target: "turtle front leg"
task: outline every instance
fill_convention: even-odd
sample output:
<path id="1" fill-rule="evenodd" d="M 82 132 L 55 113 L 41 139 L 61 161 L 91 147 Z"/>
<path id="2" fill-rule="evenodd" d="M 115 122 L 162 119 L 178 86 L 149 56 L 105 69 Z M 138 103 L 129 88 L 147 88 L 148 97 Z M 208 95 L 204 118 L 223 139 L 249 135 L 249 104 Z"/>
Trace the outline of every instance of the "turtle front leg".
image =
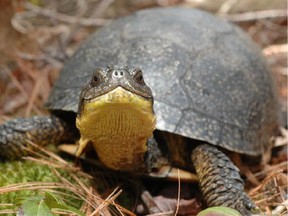
<path id="1" fill-rule="evenodd" d="M 247 216 L 251 215 L 251 209 L 254 208 L 254 205 L 248 196 L 244 191 L 244 183 L 239 174 L 239 170 L 230 160 L 226 155 L 217 149 L 217 148 L 207 144 L 197 146 L 192 153 L 192 161 L 199 179 L 199 184 L 203 195 L 206 202 L 208 206 L 223 206 L 230 207 L 239 211 L 243 215 Z"/>
<path id="2" fill-rule="evenodd" d="M 29 118 L 21 118 L 15 119 L 8 121 L 0 126 L 0 159 L 12 159 L 19 158 L 22 156 L 27 155 L 27 150 L 26 152 L 25 147 L 29 147 L 29 143 L 26 141 L 31 141 L 39 145 L 44 146 L 48 144 L 55 143 L 61 143 L 59 142 L 74 140 L 75 138 L 75 129 L 69 125 L 66 121 L 60 118 L 55 115 L 49 116 L 37 116 Z"/>

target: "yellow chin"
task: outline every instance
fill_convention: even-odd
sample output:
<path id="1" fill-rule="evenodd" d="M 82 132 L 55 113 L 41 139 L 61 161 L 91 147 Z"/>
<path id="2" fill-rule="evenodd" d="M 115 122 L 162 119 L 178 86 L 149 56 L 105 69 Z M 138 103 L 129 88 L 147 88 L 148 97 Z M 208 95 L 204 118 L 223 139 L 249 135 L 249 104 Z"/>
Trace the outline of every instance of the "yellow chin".
<path id="1" fill-rule="evenodd" d="M 81 113 L 76 120 L 76 125 L 80 132 L 81 137 L 76 155 L 79 156 L 85 147 L 91 141 L 101 162 L 109 168 L 117 170 L 135 170 L 141 168 L 143 165 L 144 155 L 147 150 L 146 143 L 148 138 L 152 136 L 153 131 L 155 128 L 156 121 L 153 109 L 153 102 L 130 92 L 120 87 L 119 87 L 106 94 L 84 103 Z"/>

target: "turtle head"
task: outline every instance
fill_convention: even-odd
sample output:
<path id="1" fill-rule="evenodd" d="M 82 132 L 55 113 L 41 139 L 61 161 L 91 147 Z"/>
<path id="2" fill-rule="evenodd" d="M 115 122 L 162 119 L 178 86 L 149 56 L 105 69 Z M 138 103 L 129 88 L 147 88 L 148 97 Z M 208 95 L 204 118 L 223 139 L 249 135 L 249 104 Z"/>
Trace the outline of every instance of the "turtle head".
<path id="1" fill-rule="evenodd" d="M 87 101 L 91 101 L 98 98 L 99 96 L 104 95 L 119 87 L 136 95 L 143 97 L 143 99 L 151 101 L 153 104 L 153 99 L 151 90 L 146 84 L 143 77 L 143 74 L 140 68 L 132 67 L 127 67 L 113 66 L 115 67 L 97 68 L 94 72 L 89 82 L 84 86 L 80 96 L 80 102 L 78 114 L 81 114 L 81 110 L 83 107 L 82 102 Z"/>
<path id="2" fill-rule="evenodd" d="M 76 121 L 76 125 L 80 132 L 81 137 L 76 155 L 79 156 L 88 143 L 92 143 L 99 158 L 107 167 L 118 170 L 131 170 L 139 168 L 144 159 L 144 155 L 147 150 L 147 139 L 151 137 L 156 123 L 153 107 L 153 98 L 151 90 L 145 83 L 142 72 L 139 68 L 131 67 L 121 67 L 113 67 L 99 68 L 95 70 L 90 81 L 83 87 L 80 98 L 78 113 Z"/>

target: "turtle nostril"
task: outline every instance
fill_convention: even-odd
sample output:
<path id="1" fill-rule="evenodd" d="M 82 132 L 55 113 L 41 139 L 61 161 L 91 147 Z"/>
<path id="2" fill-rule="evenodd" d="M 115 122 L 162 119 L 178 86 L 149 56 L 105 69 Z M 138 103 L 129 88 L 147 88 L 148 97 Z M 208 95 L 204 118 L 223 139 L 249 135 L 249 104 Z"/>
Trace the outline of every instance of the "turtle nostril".
<path id="1" fill-rule="evenodd" d="M 115 70 L 112 75 L 114 76 L 112 77 L 119 78 L 120 78 L 124 76 L 124 72 L 123 71 L 119 71 Z"/>

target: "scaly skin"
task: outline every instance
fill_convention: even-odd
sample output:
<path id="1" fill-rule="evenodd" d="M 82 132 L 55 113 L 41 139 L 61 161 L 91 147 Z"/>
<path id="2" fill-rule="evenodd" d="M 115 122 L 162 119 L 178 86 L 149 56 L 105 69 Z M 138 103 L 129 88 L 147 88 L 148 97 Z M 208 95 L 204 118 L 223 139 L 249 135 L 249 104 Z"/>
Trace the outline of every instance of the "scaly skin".
<path id="1" fill-rule="evenodd" d="M 230 207 L 239 211 L 242 215 L 247 216 L 251 215 L 251 211 L 254 207 L 254 205 L 250 199 L 244 191 L 244 185 L 243 181 L 240 176 L 238 168 L 233 164 L 227 156 L 216 148 L 210 145 L 205 144 L 197 146 L 193 151 L 192 154 L 192 161 L 199 179 L 199 184 L 203 195 L 206 202 L 208 206 L 223 206 Z"/>
<path id="2" fill-rule="evenodd" d="M 0 126 L 0 159 L 14 159 L 19 158 L 22 156 L 27 155 L 27 152 L 24 147 L 32 148 L 26 140 L 32 141 L 38 145 L 44 146 L 52 143 L 54 144 L 59 143 L 63 141 L 74 140 L 77 133 L 63 120 L 54 115 L 49 116 L 36 116 L 29 118 L 20 118 L 11 120 L 1 125 Z"/>

